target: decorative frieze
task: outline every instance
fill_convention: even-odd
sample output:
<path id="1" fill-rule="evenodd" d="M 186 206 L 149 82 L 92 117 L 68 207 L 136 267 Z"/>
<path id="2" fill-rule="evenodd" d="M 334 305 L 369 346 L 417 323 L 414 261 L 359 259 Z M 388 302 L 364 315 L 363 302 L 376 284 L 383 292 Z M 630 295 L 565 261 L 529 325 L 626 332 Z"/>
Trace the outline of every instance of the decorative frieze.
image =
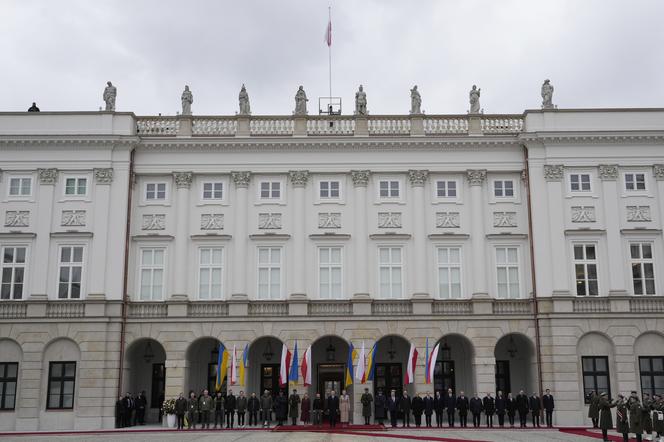
<path id="1" fill-rule="evenodd" d="M 61 216 L 61 226 L 74 227 L 86 226 L 86 210 L 63 210 Z"/>
<path id="2" fill-rule="evenodd" d="M 481 186 L 486 179 L 487 171 L 485 170 L 467 170 L 467 177 L 468 181 L 471 186 Z"/>
<path id="3" fill-rule="evenodd" d="M 150 214 L 148 215 L 143 215 L 142 230 L 165 230 L 165 222 L 166 214 Z"/>
<path id="4" fill-rule="evenodd" d="M 516 212 L 493 212 L 493 227 L 517 227 Z"/>
<path id="5" fill-rule="evenodd" d="M 5 227 L 29 227 L 29 219 L 30 211 L 6 211 L 5 222 Z"/>
<path id="6" fill-rule="evenodd" d="M 655 178 L 655 179 L 659 181 L 664 180 L 664 164 L 657 164 L 653 165 L 653 174 Z"/>
<path id="7" fill-rule="evenodd" d="M 341 213 L 334 212 L 330 213 L 331 212 L 318 213 L 318 228 L 326 228 L 337 229 L 341 228 Z"/>
<path id="8" fill-rule="evenodd" d="M 401 212 L 378 212 L 378 228 L 402 228 L 402 216 Z"/>
<path id="9" fill-rule="evenodd" d="M 288 172 L 289 179 L 291 183 L 294 187 L 305 187 L 308 181 L 309 177 L 309 170 L 293 170 Z"/>
<path id="10" fill-rule="evenodd" d="M 626 206 L 627 212 L 627 222 L 648 222 L 652 221 L 651 214 L 650 206 Z"/>
<path id="11" fill-rule="evenodd" d="M 571 219 L 572 223 L 589 223 L 596 222 L 596 211 L 594 206 L 571 206 Z"/>
<path id="12" fill-rule="evenodd" d="M 190 188 L 191 184 L 193 180 L 193 172 L 174 172 L 173 175 L 176 186 L 176 188 Z"/>
<path id="13" fill-rule="evenodd" d="M 241 171 L 237 172 L 231 172 L 231 177 L 234 183 L 236 188 L 247 188 L 249 185 L 251 176 L 251 172 L 247 171 Z"/>
<path id="14" fill-rule="evenodd" d="M 617 180 L 618 176 L 618 165 L 599 165 L 599 176 L 601 180 Z"/>
<path id="15" fill-rule="evenodd" d="M 54 168 L 50 168 L 48 169 L 38 169 L 39 182 L 43 185 L 53 185 L 56 183 L 58 175 L 58 170 Z"/>
<path id="16" fill-rule="evenodd" d="M 564 166 L 561 164 L 557 165 L 544 165 L 544 176 L 546 181 L 561 181 L 564 176 Z"/>
<path id="17" fill-rule="evenodd" d="M 429 172 L 428 170 L 408 170 L 408 176 L 409 180 L 412 186 L 417 187 L 423 187 L 428 178 Z"/>
<path id="18" fill-rule="evenodd" d="M 201 221 L 200 226 L 201 230 L 222 230 L 224 227 L 224 214 L 201 214 Z"/>
<path id="19" fill-rule="evenodd" d="M 262 230 L 278 229 L 282 229 L 282 213 L 259 213 L 259 217 L 258 228 Z"/>
<path id="20" fill-rule="evenodd" d="M 460 228 L 460 212 L 436 212 L 436 228 Z"/>
<path id="21" fill-rule="evenodd" d="M 95 179 L 97 184 L 111 184 L 113 180 L 113 175 L 114 171 L 113 168 L 95 168 L 94 173 Z"/>
<path id="22" fill-rule="evenodd" d="M 371 172 L 368 170 L 351 170 L 351 176 L 352 180 L 355 187 L 367 187 Z"/>

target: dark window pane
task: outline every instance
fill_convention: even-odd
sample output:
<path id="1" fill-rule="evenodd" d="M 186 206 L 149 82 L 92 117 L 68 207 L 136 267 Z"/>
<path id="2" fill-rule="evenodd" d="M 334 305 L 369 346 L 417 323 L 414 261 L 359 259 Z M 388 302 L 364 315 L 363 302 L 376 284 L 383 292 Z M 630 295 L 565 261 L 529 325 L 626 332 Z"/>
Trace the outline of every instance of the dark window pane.
<path id="1" fill-rule="evenodd" d="M 583 259 L 583 246 L 579 245 L 575 245 L 577 246 L 574 246 L 574 257 L 576 260 L 580 260 Z"/>
<path id="2" fill-rule="evenodd" d="M 592 280 L 588 282 L 588 294 L 591 295 L 595 295 L 595 296 L 599 294 L 598 289 L 598 284 L 596 280 Z"/>
<path id="3" fill-rule="evenodd" d="M 76 363 L 66 363 L 65 365 L 65 369 L 64 376 L 71 377 L 75 376 Z"/>
<path id="4" fill-rule="evenodd" d="M 652 371 L 657 372 L 664 372 L 664 357 L 660 357 L 656 358 L 652 358 L 651 360 L 652 364 Z"/>
<path id="5" fill-rule="evenodd" d="M 53 363 L 51 366 L 51 373 L 50 377 L 52 378 L 61 377 L 62 375 L 62 364 L 58 363 Z"/>
<path id="6" fill-rule="evenodd" d="M 17 374 L 18 364 L 14 363 L 12 363 L 6 365 L 6 377 L 9 378 L 16 378 Z"/>
<path id="7" fill-rule="evenodd" d="M 647 280 L 646 281 L 646 294 L 655 294 L 655 285 L 654 280 L 649 280 L 651 279 Z"/>
<path id="8" fill-rule="evenodd" d="M 595 248 L 596 247 L 592 245 L 588 245 L 587 247 L 586 245 L 586 259 L 592 260 L 596 259 Z"/>
<path id="9" fill-rule="evenodd" d="M 640 258 L 640 248 L 639 244 L 631 244 L 630 247 L 630 251 L 631 257 L 632 259 L 636 259 Z"/>
<path id="10" fill-rule="evenodd" d="M 644 263 L 643 266 L 644 274 L 645 278 L 652 279 L 654 278 L 654 274 L 653 265 L 652 263 Z"/>
<path id="11" fill-rule="evenodd" d="M 7 284 L 11 283 L 12 281 L 12 268 L 4 268 L 2 272 L 2 283 Z"/>
<path id="12" fill-rule="evenodd" d="M 605 372 L 608 370 L 607 363 L 607 359 L 602 357 L 597 357 L 599 358 L 595 358 L 595 367 L 597 372 Z"/>
<path id="13" fill-rule="evenodd" d="M 587 265 L 588 279 L 595 280 L 597 279 L 597 272 L 596 265 L 594 264 L 589 264 Z"/>
<path id="14" fill-rule="evenodd" d="M 593 358 L 587 358 L 583 357 L 582 360 L 583 371 L 585 372 L 589 372 L 594 370 Z"/>

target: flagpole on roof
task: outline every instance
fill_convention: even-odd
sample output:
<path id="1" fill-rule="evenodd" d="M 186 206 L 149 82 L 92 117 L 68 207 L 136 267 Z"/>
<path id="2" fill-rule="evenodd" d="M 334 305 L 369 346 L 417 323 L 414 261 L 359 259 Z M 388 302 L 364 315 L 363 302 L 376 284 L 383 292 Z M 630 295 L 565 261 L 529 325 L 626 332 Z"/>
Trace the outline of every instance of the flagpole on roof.
<path id="1" fill-rule="evenodd" d="M 328 26 L 328 48 L 329 68 L 329 97 L 332 97 L 332 81 L 331 58 L 331 6 L 329 6 L 328 9 L 328 19 L 329 17 Z"/>

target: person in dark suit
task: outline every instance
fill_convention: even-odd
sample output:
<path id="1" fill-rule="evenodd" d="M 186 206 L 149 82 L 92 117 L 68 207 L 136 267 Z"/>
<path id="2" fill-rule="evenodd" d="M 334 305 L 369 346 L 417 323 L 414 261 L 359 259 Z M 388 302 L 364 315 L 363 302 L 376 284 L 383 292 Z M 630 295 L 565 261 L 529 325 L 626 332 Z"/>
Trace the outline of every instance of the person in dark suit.
<path id="1" fill-rule="evenodd" d="M 233 428 L 234 424 L 234 418 L 236 406 L 236 398 L 230 389 L 225 400 L 226 427 L 227 428 Z"/>
<path id="2" fill-rule="evenodd" d="M 475 393 L 474 397 L 470 399 L 469 403 L 469 407 L 473 417 L 473 426 L 476 428 L 480 426 L 481 413 L 483 408 L 483 404 L 477 393 Z"/>
<path id="3" fill-rule="evenodd" d="M 469 408 L 469 399 L 465 396 L 464 391 L 460 391 L 460 394 L 456 401 L 456 405 L 459 415 L 459 420 L 461 428 L 467 428 L 467 416 Z"/>
<path id="4" fill-rule="evenodd" d="M 411 407 L 415 422 L 416 427 L 419 428 L 421 425 L 421 419 L 424 409 L 424 400 L 419 393 L 412 398 Z"/>
<path id="5" fill-rule="evenodd" d="M 483 407 L 485 414 L 487 427 L 493 428 L 493 416 L 495 413 L 495 400 L 492 396 L 492 393 L 489 392 L 483 399 Z"/>
<path id="6" fill-rule="evenodd" d="M 520 428 L 525 428 L 526 426 L 528 410 L 529 410 L 529 400 L 527 396 L 522 389 L 516 397 L 516 408 L 519 415 L 520 423 Z"/>
<path id="7" fill-rule="evenodd" d="M 335 427 L 338 419 L 339 413 L 339 398 L 336 394 L 334 390 L 332 390 L 326 401 L 326 408 L 328 416 L 330 427 Z"/>
<path id="8" fill-rule="evenodd" d="M 540 427 L 541 404 L 540 397 L 535 392 L 529 399 L 529 408 L 532 415 L 533 427 Z"/>
<path id="9" fill-rule="evenodd" d="M 399 401 L 396 395 L 396 391 L 391 389 L 390 395 L 387 400 L 387 408 L 389 412 L 390 416 L 391 424 L 392 428 L 397 426 L 397 416 L 399 409 Z"/>
<path id="10" fill-rule="evenodd" d="M 126 411 L 125 408 L 124 398 L 121 395 L 115 405 L 115 428 L 122 428 L 124 425 Z"/>
<path id="11" fill-rule="evenodd" d="M 145 395 L 145 391 L 141 391 L 136 399 L 136 417 L 137 425 L 145 425 L 145 412 L 147 405 L 147 400 Z"/>
<path id="12" fill-rule="evenodd" d="M 507 403 L 506 399 L 503 395 L 502 391 L 498 391 L 497 396 L 495 400 L 496 413 L 498 418 L 499 427 L 504 428 L 504 421 L 506 410 Z"/>
<path id="13" fill-rule="evenodd" d="M 545 394 L 542 398 L 543 400 L 543 406 L 545 411 L 546 421 L 546 426 L 552 429 L 552 415 L 555 407 L 554 402 L 554 397 L 550 394 L 550 389 L 546 389 Z"/>
<path id="14" fill-rule="evenodd" d="M 379 390 L 374 402 L 374 408 L 375 408 L 374 412 L 375 420 L 379 425 L 383 425 L 383 420 L 387 417 L 387 399 L 382 390 Z"/>
<path id="15" fill-rule="evenodd" d="M 516 401 L 514 397 L 513 398 L 512 393 L 508 393 L 506 401 L 506 410 L 508 418 L 510 425 L 510 427 L 514 427 L 515 420 L 516 406 Z"/>
<path id="16" fill-rule="evenodd" d="M 288 412 L 288 401 L 284 394 L 284 390 L 280 390 L 278 395 L 275 399 L 275 405 L 274 403 L 275 411 L 275 415 L 279 426 L 283 426 L 284 422 L 287 418 Z"/>
<path id="17" fill-rule="evenodd" d="M 423 399 L 424 403 L 424 411 L 426 427 L 431 428 L 432 426 L 432 416 L 434 408 L 434 399 L 428 391 Z"/>
<path id="18" fill-rule="evenodd" d="M 448 427 L 454 427 L 455 416 L 456 408 L 456 398 L 451 388 L 448 388 L 447 393 L 444 398 L 444 405 L 448 420 Z"/>
<path id="19" fill-rule="evenodd" d="M 403 392 L 403 396 L 399 399 L 398 406 L 399 411 L 403 414 L 403 420 L 402 427 L 410 427 L 411 402 L 411 399 L 405 389 Z"/>
<path id="20" fill-rule="evenodd" d="M 443 421 L 444 399 L 442 396 L 440 391 L 436 391 L 434 401 L 434 408 L 436 415 L 436 419 L 437 427 L 441 429 Z"/>

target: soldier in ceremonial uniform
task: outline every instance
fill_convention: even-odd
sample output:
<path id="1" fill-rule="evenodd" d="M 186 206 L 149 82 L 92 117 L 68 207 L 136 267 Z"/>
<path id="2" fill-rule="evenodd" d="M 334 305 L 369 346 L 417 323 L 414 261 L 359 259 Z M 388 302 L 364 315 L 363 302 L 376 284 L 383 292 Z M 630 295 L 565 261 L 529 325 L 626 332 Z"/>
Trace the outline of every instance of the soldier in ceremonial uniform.
<path id="1" fill-rule="evenodd" d="M 616 407 L 616 403 L 609 400 L 608 393 L 602 392 L 599 397 L 598 403 L 599 415 L 599 427 L 602 432 L 604 442 L 608 442 L 608 430 L 613 428 L 613 422 L 612 418 L 611 409 L 612 408 Z"/>
<path id="2" fill-rule="evenodd" d="M 288 400 L 289 412 L 289 416 L 291 419 L 293 427 L 297 425 L 297 420 L 299 413 L 299 407 L 301 399 L 297 393 L 297 390 L 294 389 Z"/>
<path id="3" fill-rule="evenodd" d="M 208 390 L 205 389 L 199 401 L 199 410 L 201 418 L 201 429 L 209 429 L 210 413 L 213 409 L 213 398 L 209 394 Z"/>
<path id="4" fill-rule="evenodd" d="M 588 416 L 592 422 L 593 428 L 599 428 L 599 401 L 600 397 L 594 390 L 590 392 L 589 399 L 589 403 Z"/>
<path id="5" fill-rule="evenodd" d="M 616 403 L 616 431 L 622 435 L 624 442 L 629 442 L 629 431 L 630 431 L 628 419 L 628 411 L 627 404 L 623 395 L 619 394 Z"/>
<path id="6" fill-rule="evenodd" d="M 187 417 L 189 424 L 189 429 L 196 429 L 196 419 L 199 408 L 198 407 L 198 401 L 196 395 L 194 391 L 190 391 L 190 397 L 187 404 Z"/>
<path id="7" fill-rule="evenodd" d="M 642 442 L 642 435 L 644 431 L 644 408 L 639 399 L 636 391 L 632 391 L 629 400 L 628 398 L 629 418 L 629 424 L 630 432 L 635 433 L 637 442 Z"/>

